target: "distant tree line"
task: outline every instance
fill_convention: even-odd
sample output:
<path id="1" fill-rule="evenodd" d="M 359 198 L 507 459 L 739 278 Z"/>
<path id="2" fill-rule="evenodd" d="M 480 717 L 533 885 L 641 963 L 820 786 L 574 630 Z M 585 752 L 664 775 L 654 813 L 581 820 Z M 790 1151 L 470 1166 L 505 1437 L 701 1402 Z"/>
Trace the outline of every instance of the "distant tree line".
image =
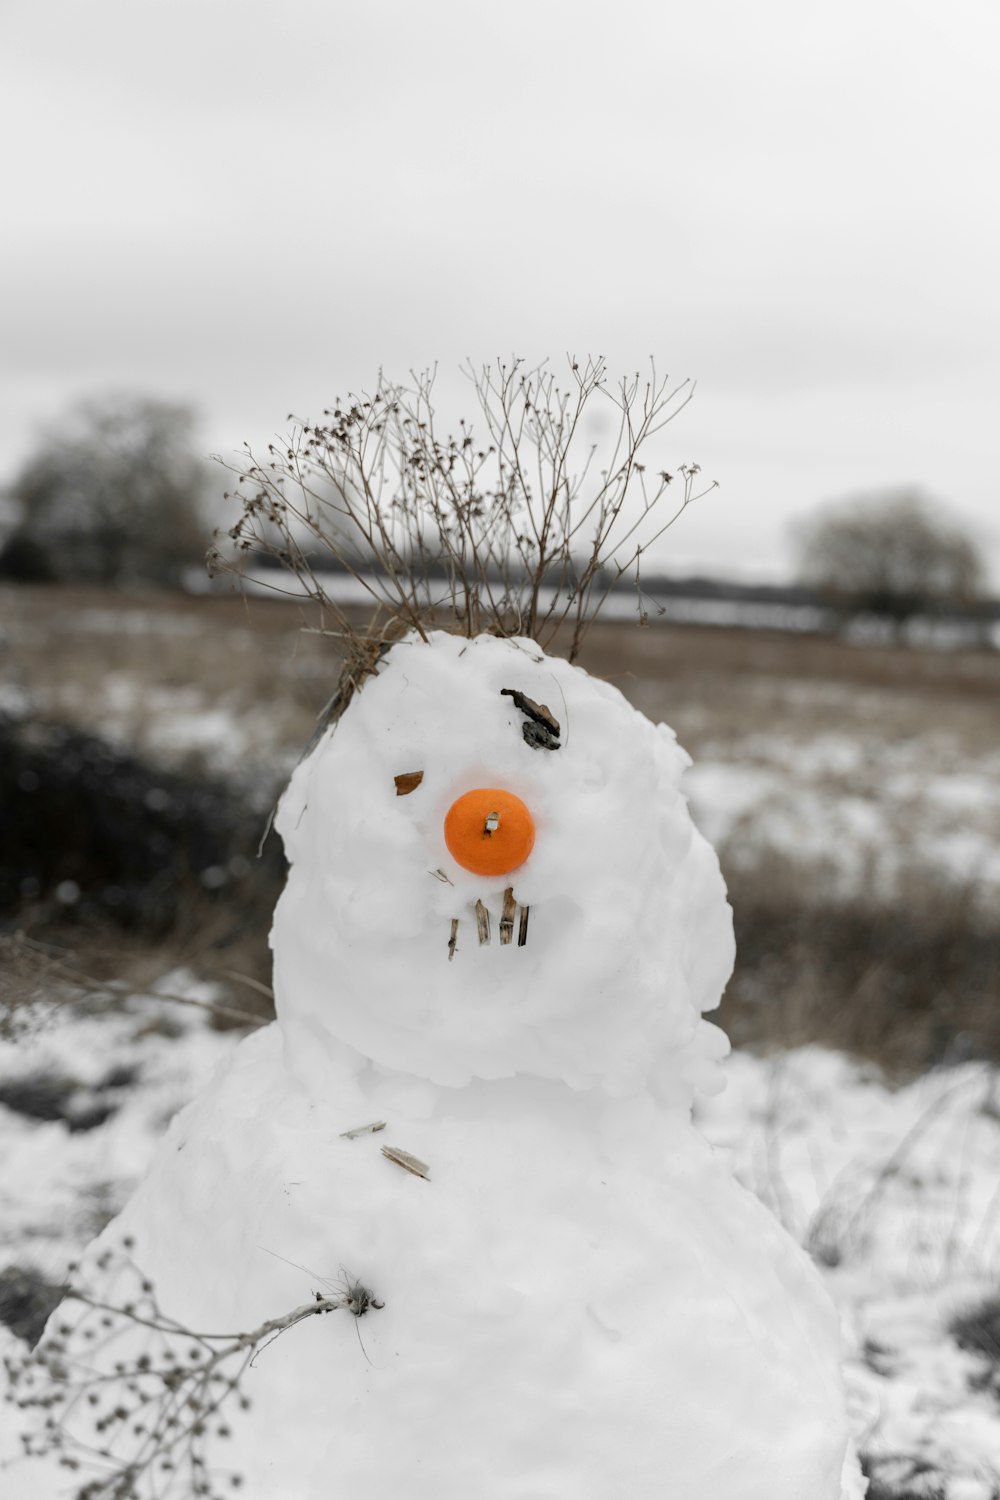
<path id="1" fill-rule="evenodd" d="M 16 517 L 0 548 L 0 578 L 25 582 L 73 582 L 108 587 L 156 586 L 177 587 L 201 568 L 210 539 L 207 506 L 212 470 L 195 451 L 193 411 L 185 405 L 134 395 L 109 395 L 80 403 L 47 430 L 4 494 Z M 854 496 L 824 508 L 798 525 L 795 537 L 798 565 L 797 583 L 780 590 L 781 595 L 818 598 L 845 621 L 866 613 L 879 617 L 900 633 L 912 617 L 983 611 L 987 580 L 981 555 L 973 537 L 918 488 L 903 487 Z M 696 579 L 698 598 L 722 591 L 728 598 L 744 597 L 746 589 L 716 581 Z M 647 569 L 644 588 L 665 595 L 684 592 L 684 580 L 651 578 Z M 490 579 L 517 569 L 518 560 L 489 557 L 481 565 Z M 574 559 L 560 558 L 552 579 L 564 588 L 573 581 Z M 444 581 L 449 570 L 445 559 L 422 558 L 427 577 Z M 261 546 L 256 566 L 282 563 L 281 545 Z M 314 562 L 328 569 L 337 566 L 335 549 Z M 295 550 L 310 562 L 306 539 Z M 615 582 L 599 573 L 601 587 Z"/>
<path id="2" fill-rule="evenodd" d="M 201 566 L 209 539 L 206 498 L 210 469 L 194 452 L 194 416 L 190 407 L 137 396 L 110 396 L 81 403 L 46 432 L 5 493 L 17 516 L 0 552 L 0 577 L 25 582 L 72 582 L 114 587 L 145 585 L 179 587 L 187 570 Z"/>
<path id="3" fill-rule="evenodd" d="M 798 527 L 796 536 L 800 577 L 844 618 L 868 614 L 884 618 L 899 632 L 915 616 L 967 615 L 975 613 L 985 598 L 987 579 L 982 557 L 973 538 L 926 494 L 914 487 L 900 487 L 889 491 L 861 494 L 827 507 Z"/>

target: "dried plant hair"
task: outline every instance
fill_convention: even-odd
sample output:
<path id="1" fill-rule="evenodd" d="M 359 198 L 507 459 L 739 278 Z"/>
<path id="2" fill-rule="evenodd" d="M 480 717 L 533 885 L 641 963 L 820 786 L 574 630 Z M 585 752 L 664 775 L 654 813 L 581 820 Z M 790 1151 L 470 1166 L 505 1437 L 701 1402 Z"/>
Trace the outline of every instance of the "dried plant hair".
<path id="1" fill-rule="evenodd" d="M 562 631 L 561 644 L 572 661 L 611 590 L 628 578 L 634 583 L 640 623 L 646 620 L 640 573 L 642 555 L 711 484 L 697 488 L 698 464 L 649 472 L 641 457 L 651 441 L 690 401 L 694 383 L 658 377 L 653 362 L 645 381 L 638 374 L 610 383 L 603 357 L 567 360 L 567 378 L 560 381 L 546 363 L 530 368 L 520 359 L 462 368 L 474 396 L 475 417 L 443 430 L 435 406 L 435 369 L 396 383 L 380 373 L 373 392 L 340 399 L 314 424 L 298 421 L 287 438 L 270 444 L 262 460 L 247 446 L 240 463 L 224 464 L 235 476 L 239 517 L 208 554 L 211 573 L 233 573 L 247 584 L 317 604 L 321 631 L 342 638 L 347 664 L 324 721 L 336 716 L 391 643 L 408 633 L 445 629 L 464 635 L 528 636 L 545 650 Z"/>

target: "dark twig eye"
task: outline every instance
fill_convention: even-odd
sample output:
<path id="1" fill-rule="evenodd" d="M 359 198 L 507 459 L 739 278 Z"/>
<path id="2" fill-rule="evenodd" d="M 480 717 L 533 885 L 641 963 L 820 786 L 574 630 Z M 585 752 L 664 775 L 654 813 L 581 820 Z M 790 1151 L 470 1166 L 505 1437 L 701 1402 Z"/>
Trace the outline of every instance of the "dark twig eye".
<path id="1" fill-rule="evenodd" d="M 526 717 L 522 728 L 523 736 L 527 744 L 532 747 L 552 750 L 560 748 L 560 724 L 547 705 L 537 703 L 519 690 L 503 689 L 501 695 L 511 697 L 515 705 Z"/>

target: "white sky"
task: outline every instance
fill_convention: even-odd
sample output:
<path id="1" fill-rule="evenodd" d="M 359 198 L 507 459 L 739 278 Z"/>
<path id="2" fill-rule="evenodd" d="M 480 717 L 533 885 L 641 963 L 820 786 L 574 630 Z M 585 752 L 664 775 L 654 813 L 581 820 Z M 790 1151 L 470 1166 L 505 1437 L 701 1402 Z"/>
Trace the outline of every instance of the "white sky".
<path id="1" fill-rule="evenodd" d="M 0 479 L 10 476 L 43 424 L 75 397 L 121 387 L 195 402 L 206 450 L 228 452 L 284 429 L 288 412 L 314 417 L 339 393 L 436 361 L 449 373 L 465 358 L 605 353 L 613 370 L 638 369 L 654 353 L 660 370 L 699 379 L 697 396 L 672 429 L 671 461 L 697 460 L 722 486 L 672 532 L 667 566 L 778 577 L 788 567 L 787 523 L 821 501 L 895 482 L 919 482 L 979 528 L 1000 584 L 998 389 L 1000 385 L 1000 211 L 997 189 L 1000 110 L 1000 9 L 990 0 L 756 0 L 603 0 L 504 0 L 409 0 L 0 0 L 0 127 L 5 144 L 0 263 Z"/>

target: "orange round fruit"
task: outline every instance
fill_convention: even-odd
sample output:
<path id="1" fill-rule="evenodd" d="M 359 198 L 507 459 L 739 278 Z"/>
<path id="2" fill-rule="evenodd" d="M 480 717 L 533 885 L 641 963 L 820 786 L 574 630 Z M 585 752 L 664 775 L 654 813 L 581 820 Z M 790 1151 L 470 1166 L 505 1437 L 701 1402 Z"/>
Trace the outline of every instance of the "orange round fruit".
<path id="1" fill-rule="evenodd" d="M 535 838 L 535 823 L 525 803 L 513 793 L 497 788 L 478 788 L 465 793 L 452 804 L 445 817 L 444 830 L 447 847 L 458 864 L 475 874 L 486 876 L 504 875 L 520 867 L 531 853 Z"/>

